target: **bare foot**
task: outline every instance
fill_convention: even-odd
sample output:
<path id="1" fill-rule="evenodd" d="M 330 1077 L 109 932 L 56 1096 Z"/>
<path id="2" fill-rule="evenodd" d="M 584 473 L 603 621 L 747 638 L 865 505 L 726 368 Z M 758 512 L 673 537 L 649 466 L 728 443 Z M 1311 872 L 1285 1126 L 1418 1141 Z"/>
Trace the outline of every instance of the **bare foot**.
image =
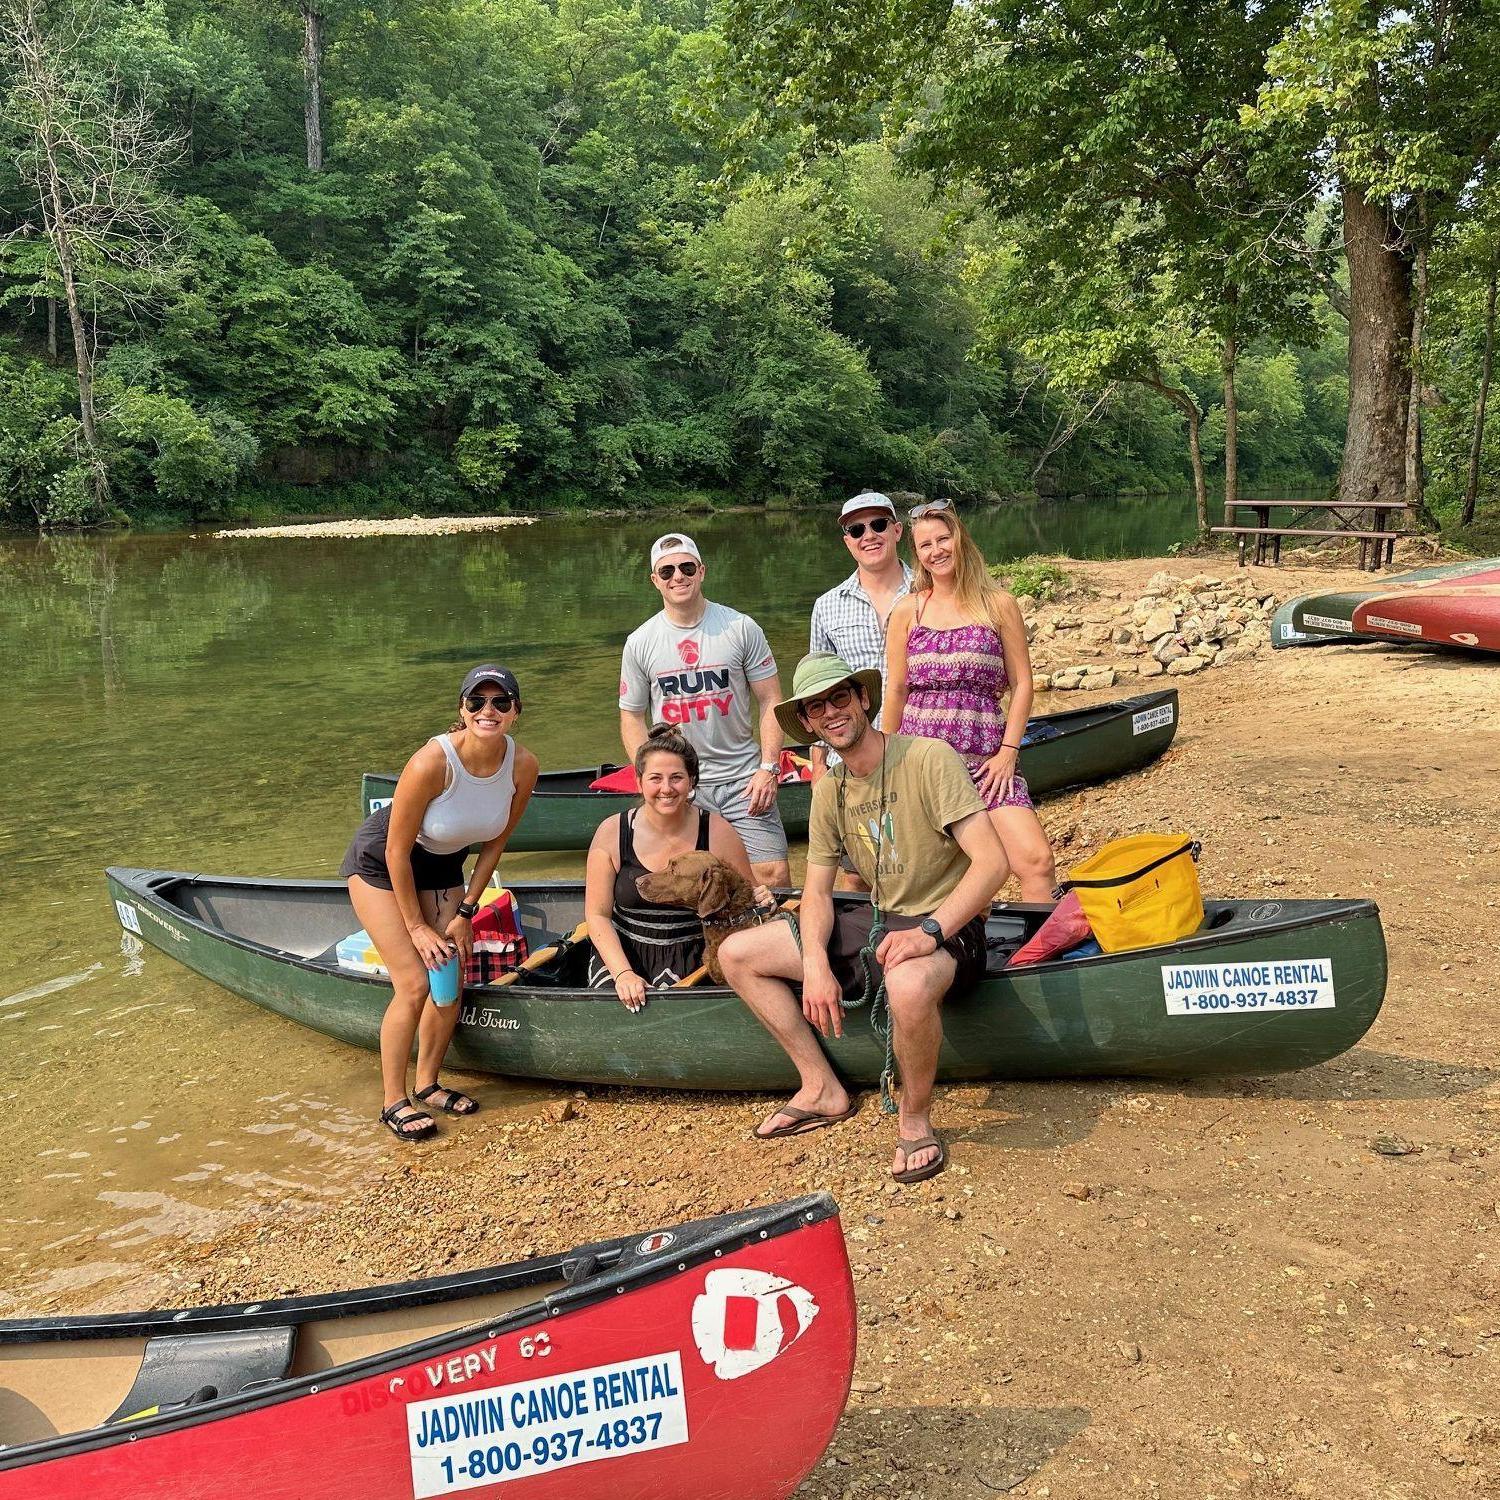
<path id="1" fill-rule="evenodd" d="M 765 1119 L 754 1133 L 759 1139 L 770 1139 L 778 1135 L 797 1133 L 801 1130 L 820 1128 L 815 1121 L 808 1121 L 788 1112 L 793 1108 L 831 1121 L 848 1113 L 851 1101 L 847 1092 L 835 1079 L 814 1088 L 805 1087 L 799 1090 L 787 1104 Z"/>
<path id="2" fill-rule="evenodd" d="M 939 1147 L 927 1146 L 914 1150 L 898 1145 L 891 1164 L 891 1172 L 920 1170 L 935 1161 L 940 1154 Z M 898 1125 L 898 1141 L 913 1141 L 934 1135 L 929 1115 L 925 1113 L 920 1115 L 902 1115 Z"/>

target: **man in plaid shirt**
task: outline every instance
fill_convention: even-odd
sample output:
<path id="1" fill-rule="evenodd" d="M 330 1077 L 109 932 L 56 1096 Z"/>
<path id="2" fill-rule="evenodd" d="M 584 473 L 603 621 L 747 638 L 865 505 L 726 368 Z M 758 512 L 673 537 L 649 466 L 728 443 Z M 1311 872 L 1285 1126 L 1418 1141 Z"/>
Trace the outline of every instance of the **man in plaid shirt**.
<path id="1" fill-rule="evenodd" d="M 903 529 L 890 498 L 881 492 L 865 491 L 846 501 L 838 518 L 847 549 L 857 565 L 854 573 L 814 602 L 808 651 L 839 655 L 854 670 L 873 669 L 885 673 L 885 627 L 895 603 L 910 591 L 912 571 L 899 557 L 898 544 Z M 821 744 L 812 750 L 812 779 L 818 782 L 827 767 L 827 752 Z"/>

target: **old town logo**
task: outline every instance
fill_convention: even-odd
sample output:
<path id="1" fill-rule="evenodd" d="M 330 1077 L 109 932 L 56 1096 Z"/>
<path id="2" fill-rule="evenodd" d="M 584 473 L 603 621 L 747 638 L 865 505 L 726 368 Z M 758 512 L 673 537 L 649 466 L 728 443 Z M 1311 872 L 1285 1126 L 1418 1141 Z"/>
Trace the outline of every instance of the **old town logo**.
<path id="1" fill-rule="evenodd" d="M 700 659 L 700 648 L 697 640 L 685 639 L 678 643 L 677 650 L 685 665 L 691 667 L 696 666 Z"/>

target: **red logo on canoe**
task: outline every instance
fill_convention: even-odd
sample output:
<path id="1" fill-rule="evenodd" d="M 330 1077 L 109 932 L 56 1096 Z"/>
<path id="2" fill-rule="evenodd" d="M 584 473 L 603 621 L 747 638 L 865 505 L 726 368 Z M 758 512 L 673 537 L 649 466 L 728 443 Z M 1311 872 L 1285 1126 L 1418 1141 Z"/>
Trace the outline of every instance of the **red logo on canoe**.
<path id="1" fill-rule="evenodd" d="M 697 665 L 700 659 L 700 646 L 695 640 L 685 639 L 678 643 L 678 652 L 686 666 L 693 667 Z"/>

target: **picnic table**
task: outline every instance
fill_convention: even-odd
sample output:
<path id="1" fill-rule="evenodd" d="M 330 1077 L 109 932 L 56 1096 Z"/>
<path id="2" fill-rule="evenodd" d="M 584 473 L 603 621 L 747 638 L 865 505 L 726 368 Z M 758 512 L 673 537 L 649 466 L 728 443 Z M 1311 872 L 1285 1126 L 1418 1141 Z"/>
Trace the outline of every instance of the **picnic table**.
<path id="1" fill-rule="evenodd" d="M 1250 500 L 1238 502 L 1236 508 L 1255 512 L 1255 525 L 1226 524 L 1210 528 L 1213 533 L 1237 536 L 1240 566 L 1245 566 L 1249 538 L 1255 538 L 1255 563 L 1281 562 L 1281 540 L 1288 535 L 1360 540 L 1360 568 L 1374 571 L 1392 559 L 1395 539 L 1409 533 L 1389 526 L 1397 513 L 1409 510 L 1404 501 Z M 1305 523 L 1317 512 L 1327 512 L 1332 518 L 1332 526 L 1314 527 Z M 1288 518 L 1272 523 L 1271 512 L 1291 512 Z M 1360 525 L 1362 514 L 1369 512 L 1369 523 Z"/>

